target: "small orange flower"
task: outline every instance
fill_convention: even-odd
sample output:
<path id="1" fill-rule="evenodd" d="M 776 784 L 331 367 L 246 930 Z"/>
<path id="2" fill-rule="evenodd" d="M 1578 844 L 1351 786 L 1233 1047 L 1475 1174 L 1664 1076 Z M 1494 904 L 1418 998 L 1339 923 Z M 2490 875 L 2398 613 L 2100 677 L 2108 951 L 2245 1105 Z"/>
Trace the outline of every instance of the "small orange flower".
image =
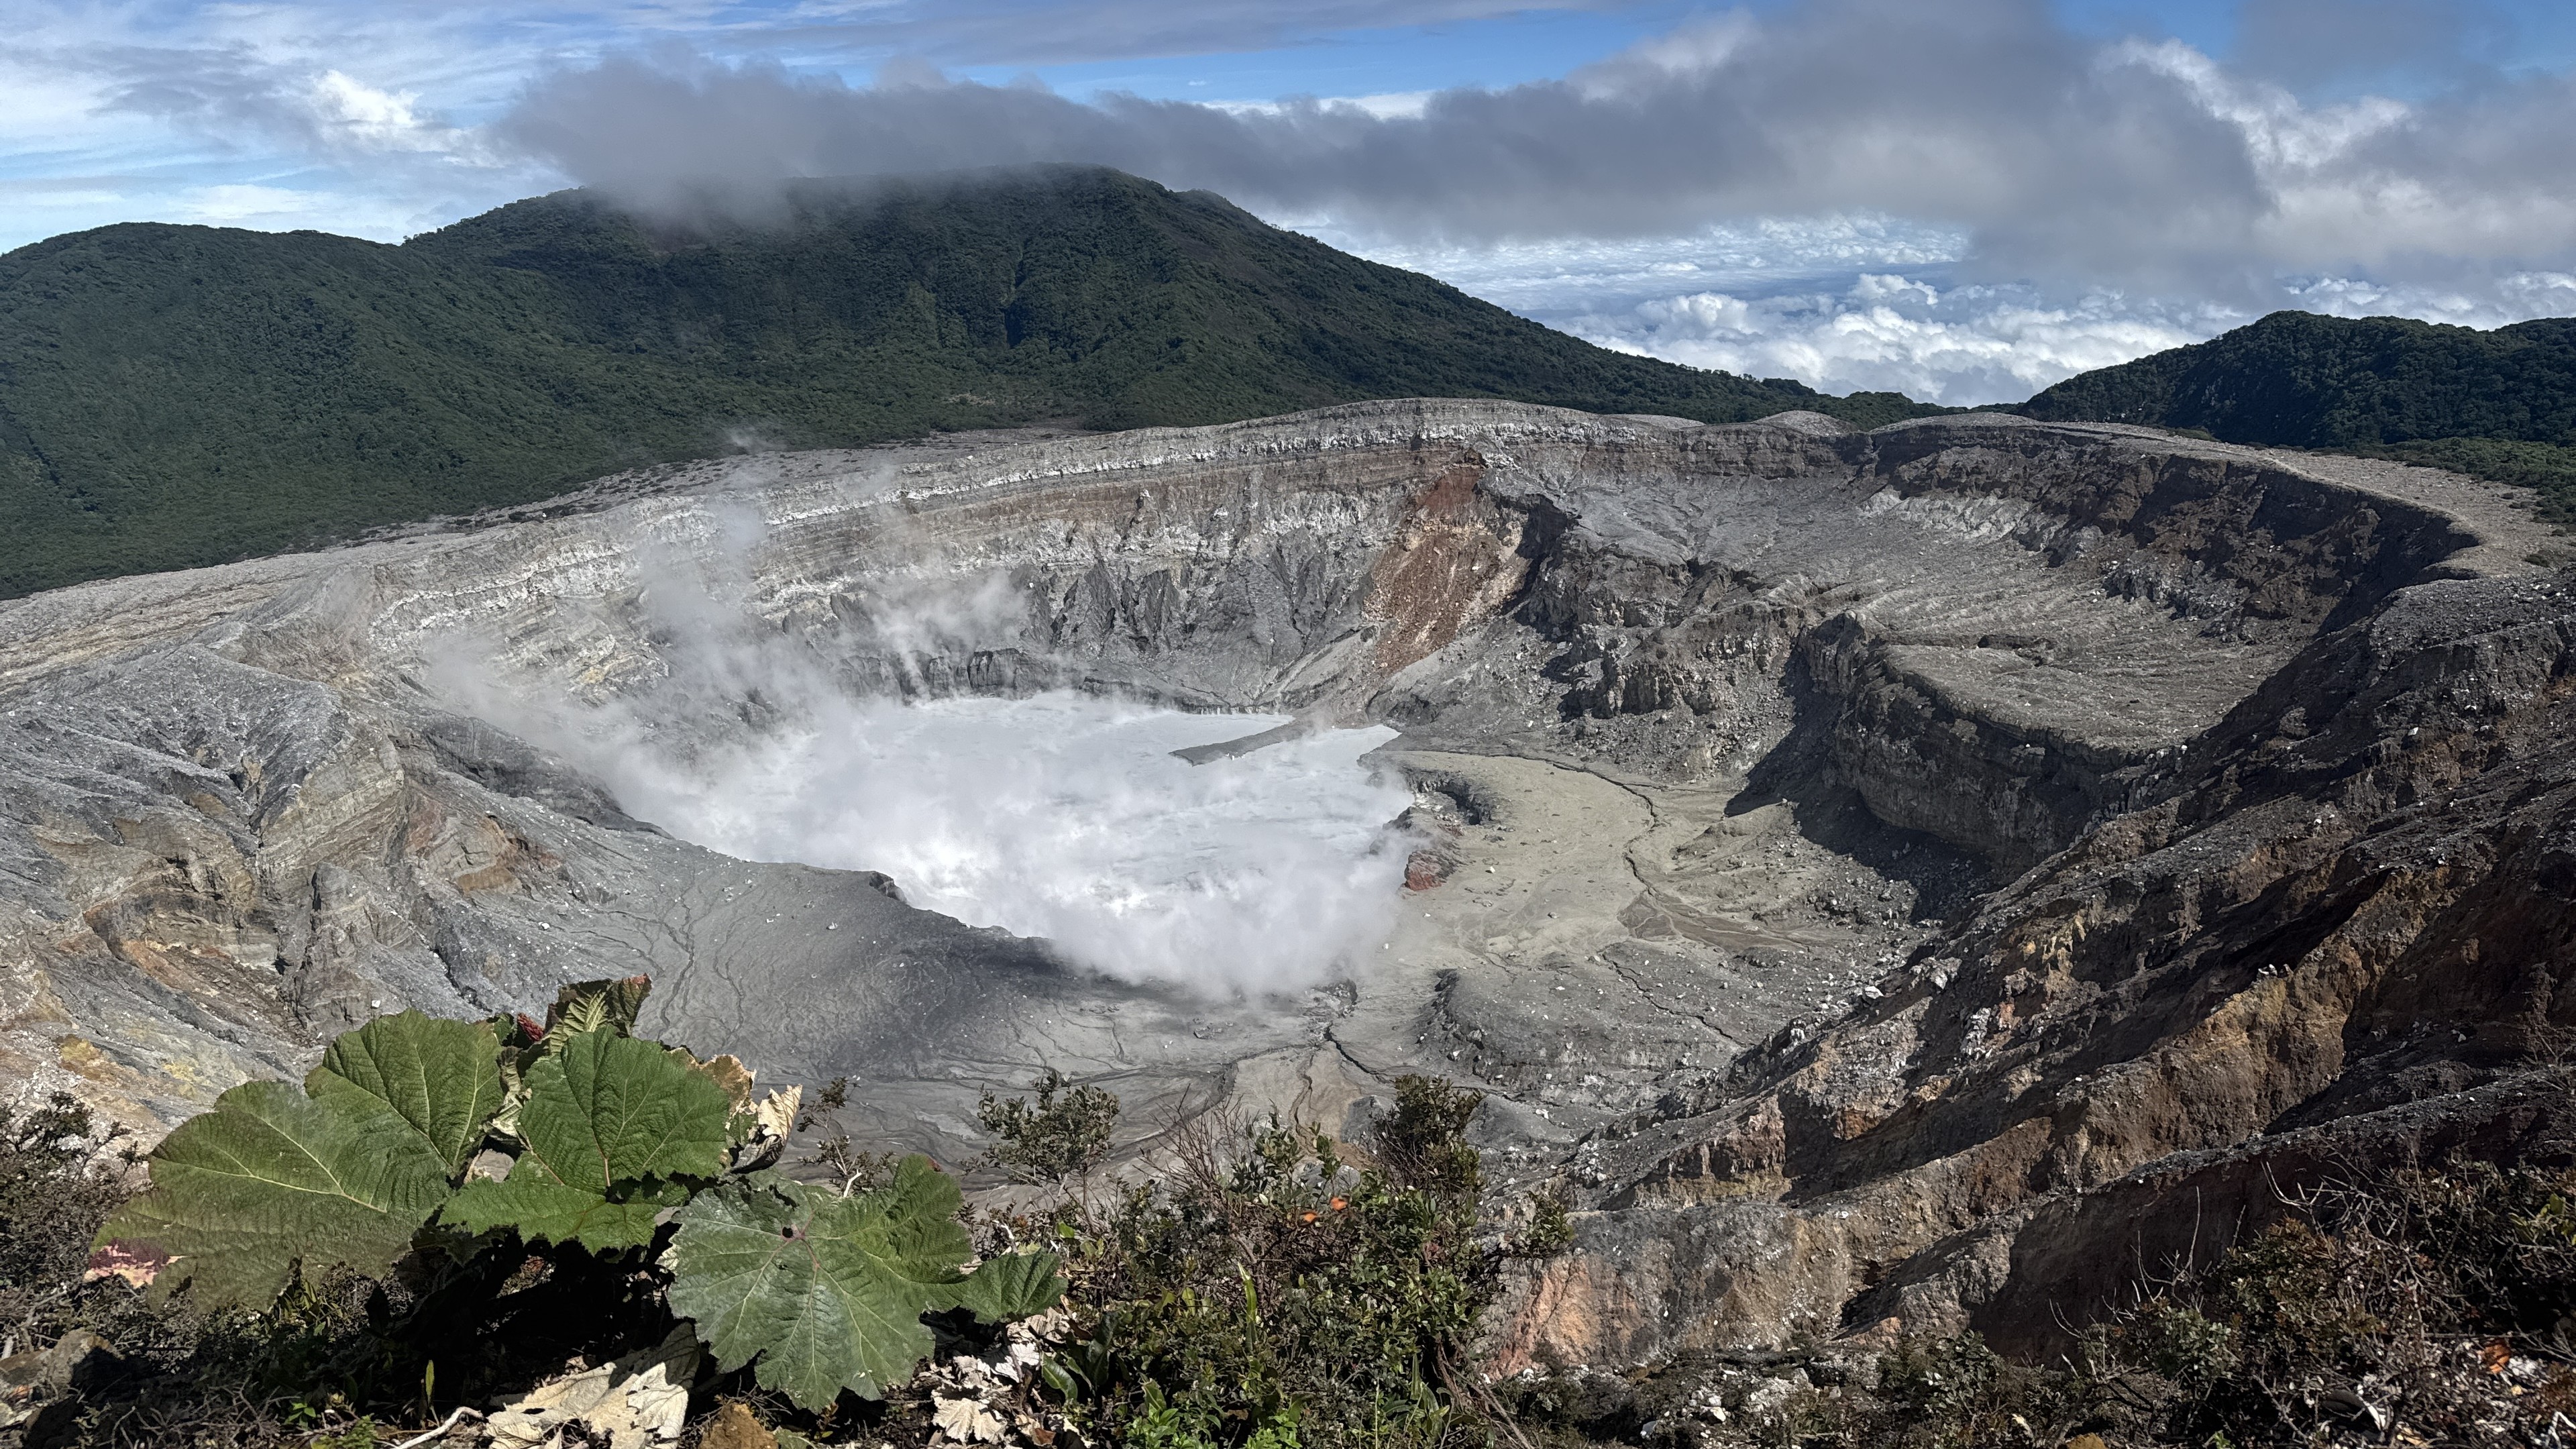
<path id="1" fill-rule="evenodd" d="M 1338 1195 L 1329 1200 L 1331 1209 L 1338 1212 L 1344 1210 L 1347 1206 L 1347 1199 Z"/>
<path id="2" fill-rule="evenodd" d="M 1302 1216 L 1302 1221 L 1306 1223 L 1315 1223 L 1318 1219 L 1318 1214 L 1312 1211 L 1307 1211 Z"/>

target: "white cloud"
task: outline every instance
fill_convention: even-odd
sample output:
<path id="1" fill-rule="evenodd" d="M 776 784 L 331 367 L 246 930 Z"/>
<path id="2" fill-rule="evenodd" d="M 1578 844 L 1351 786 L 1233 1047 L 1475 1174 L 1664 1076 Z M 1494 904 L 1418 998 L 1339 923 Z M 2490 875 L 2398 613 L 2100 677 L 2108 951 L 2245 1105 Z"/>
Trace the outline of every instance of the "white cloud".
<path id="1" fill-rule="evenodd" d="M 94 77 L 72 73 L 42 63 L 38 56 L 0 49 L 0 135 L 11 148 L 23 152 L 75 148 L 94 143 L 103 123 L 94 113 L 105 94 Z"/>
<path id="2" fill-rule="evenodd" d="M 938 81 L 866 88 L 764 65 L 624 54 L 541 78 L 503 124 L 504 135 L 579 178 L 643 200 L 693 194 L 695 182 L 1069 161 L 1116 165 L 1176 186 L 1213 188 L 1265 215 L 1428 253 L 1480 246 L 1664 238 L 1761 216 L 1885 215 L 1964 236 L 1963 269 L 1988 281 L 2033 280 L 2065 293 L 2105 287 L 2207 298 L 2253 312 L 2281 301 L 2280 274 L 2363 275 L 2426 283 L 2462 268 L 2557 269 L 2576 261 L 2576 90 L 2568 76 L 2466 71 L 2446 90 L 2319 101 L 2173 41 L 2098 43 L 2065 29 L 2041 0 L 1808 0 L 1698 20 L 1557 80 L 1413 95 L 1208 106 L 1109 95 L 1089 104 L 1041 90 Z"/>
<path id="3" fill-rule="evenodd" d="M 1415 91 L 1354 96 L 1309 97 L 1292 100 L 1213 100 L 1203 103 L 1207 109 L 1229 115 L 1278 116 L 1309 108 L 1328 110 L 1344 109 L 1377 121 L 1419 117 L 1437 92 Z"/>
<path id="4" fill-rule="evenodd" d="M 2096 293 L 2054 304 L 2029 287 L 1960 286 L 1943 289 L 1925 280 L 1864 272 L 1840 290 L 1790 292 L 1752 298 L 1705 291 L 1649 300 L 1616 314 L 1580 313 L 1553 318 L 1556 324 L 1604 345 L 1687 364 L 1761 376 L 1790 376 L 1829 392 L 1900 391 L 1920 399 L 1959 405 L 2018 400 L 2077 372 L 2199 340 L 2249 318 L 2223 309 L 2134 300 L 2115 293 Z"/>
<path id="5" fill-rule="evenodd" d="M 2576 84 L 2564 74 L 2448 91 L 2417 103 L 2374 95 L 2312 106 L 2273 80 L 2237 73 L 2178 41 L 2149 44 L 2132 41 L 2106 51 L 2106 64 L 2131 65 L 2181 84 L 2208 113 L 2236 129 L 2272 203 L 2250 228 L 2250 250 L 2257 259 L 2293 269 L 2320 266 L 2396 267 L 2420 275 L 2429 264 L 2565 255 L 2576 243 L 2576 172 L 2563 141 L 2576 117 Z"/>
<path id="6" fill-rule="evenodd" d="M 2344 157 L 2360 141 L 2404 124 L 2413 112 L 2400 101 L 2375 96 L 2314 108 L 2303 105 L 2289 89 L 2264 79 L 2232 75 L 2214 59 L 2180 41 L 2153 42 L 2125 41 L 2105 52 L 2105 65 L 2133 64 L 2181 82 L 2208 111 L 2238 127 L 2257 163 L 2276 172 L 2324 166 Z"/>
<path id="7" fill-rule="evenodd" d="M 1758 38 L 1759 21 L 1741 8 L 1721 15 L 1693 19 L 1665 35 L 1648 39 L 1607 60 L 1574 70 L 1567 81 L 1589 100 L 1615 101 L 1631 92 L 1642 78 L 1651 82 L 1717 71 Z"/>
<path id="8" fill-rule="evenodd" d="M 2252 315 L 2233 308 L 2096 291 L 2057 301 L 2028 285 L 1955 285 L 1950 278 L 1971 248 L 1966 232 L 1875 216 L 1764 219 L 1665 238 L 1518 244 L 1469 249 L 1391 247 L 1343 237 L 1373 259 L 1437 275 L 1471 293 L 1616 350 L 1757 376 L 1788 376 L 1825 391 L 1890 390 L 1956 405 L 2018 400 L 2075 372 L 2205 338 Z"/>
<path id="9" fill-rule="evenodd" d="M 2576 315 L 2576 273 L 2527 271 L 2455 286 L 2386 284 L 2359 278 L 2328 277 L 2290 285 L 2289 294 L 2298 309 L 2343 316 L 2396 315 L 2449 324 L 2490 328 L 2532 318 Z"/>
<path id="10" fill-rule="evenodd" d="M 339 201 L 338 196 L 256 184 L 227 184 L 192 189 L 181 196 L 175 209 L 188 221 L 220 225 L 236 225 L 246 222 L 276 223 L 313 214 L 319 208 Z"/>
<path id="11" fill-rule="evenodd" d="M 2258 313 L 2223 303 L 2100 290 L 2061 295 L 2027 284 L 1955 284 L 1944 269 L 1866 271 L 1824 278 L 1741 273 L 1737 289 L 1630 294 L 1657 279 L 1651 272 L 1631 273 L 1606 298 L 1596 275 L 1537 275 L 1497 268 L 1491 257 L 1467 289 L 1614 350 L 1756 376 L 1790 376 L 1826 392 L 1891 390 L 1951 406 L 2016 401 L 2077 373 L 2202 340 L 2254 319 Z M 2286 282 L 2280 305 L 2339 316 L 2394 315 L 2487 328 L 2535 317 L 2576 315 L 2576 273 L 2532 271 L 2456 285 L 2395 285 L 2344 276 Z"/>
<path id="12" fill-rule="evenodd" d="M 1408 0 L 1399 12 L 1337 0 L 1293 14 L 1232 0 L 1179 9 L 1150 0 L 791 0 L 771 6 L 680 0 L 536 10 L 436 0 L 378 9 L 289 1 L 142 9 L 27 0 L 0 68 L 0 247 L 111 219 L 150 218 L 332 229 L 391 239 L 570 179 L 651 189 L 677 175 L 829 174 L 1057 159 L 1117 164 L 1177 185 L 1209 185 L 1269 217 L 1615 346 L 1841 388 L 1897 387 L 1953 402 L 2009 398 L 2084 366 L 2203 335 L 2279 305 L 2493 323 L 2568 311 L 2576 248 L 2576 86 L 2568 73 L 2474 65 L 2442 0 L 2247 0 L 2246 23 L 2266 41 L 2226 60 L 2169 40 L 2094 41 L 2064 28 L 2044 0 L 1796 0 L 1698 17 L 1612 57 L 1530 85 L 1202 106 L 951 83 L 930 66 L 1274 46 L 1365 23 L 1467 22 L 1524 8 L 1515 0 Z M 585 62 L 619 39 L 793 58 L 805 65 L 723 62 L 676 49 Z M 2395 59 L 2439 81 L 2381 96 L 2349 78 Z M 833 73 L 862 55 L 890 64 L 882 87 L 849 87 Z M 2323 97 L 2293 87 L 2343 76 Z"/>
<path id="13" fill-rule="evenodd" d="M 1470 293 L 1616 350 L 1756 376 L 1791 376 L 1825 391 L 1892 390 L 1954 406 L 2016 401 L 2078 372 L 2208 338 L 2258 316 L 2263 307 L 2105 288 L 2071 289 L 1957 280 L 1972 246 L 1965 231 L 1867 215 L 1763 219 L 1661 238 L 1502 244 L 1478 248 L 1396 247 L 1310 225 L 1318 237 L 1383 262 L 1436 275 Z M 2434 284 L 2394 284 L 2353 276 L 2288 277 L 2267 304 L 2341 315 L 2398 315 L 2487 328 L 2535 316 L 2576 315 L 2576 271 L 2519 270 Z"/>
<path id="14" fill-rule="evenodd" d="M 1391 242 L 1312 218 L 1290 224 L 1330 244 L 1390 265 L 1434 275 L 1478 296 L 1531 316 L 1620 307 L 1685 289 L 1773 289 L 1796 279 L 1847 276 L 1862 271 L 1948 266 L 1968 256 L 1971 237 L 1962 229 L 1863 214 L 1758 218 L 1710 225 L 1679 235 L 1613 239 L 1569 238 L 1475 246 L 1423 246 Z"/>
<path id="15" fill-rule="evenodd" d="M 388 241 L 423 228 L 421 216 L 400 202 L 351 197 L 337 190 L 310 190 L 254 183 L 234 183 L 182 189 L 162 204 L 166 216 L 175 221 L 258 230 L 327 230 Z"/>
<path id="16" fill-rule="evenodd" d="M 418 110 L 418 92 L 392 92 L 372 87 L 337 69 L 327 69 L 312 80 L 308 99 L 319 129 L 330 144 L 360 153 L 411 153 L 449 156 L 488 165 L 487 154 L 478 137 Z"/>

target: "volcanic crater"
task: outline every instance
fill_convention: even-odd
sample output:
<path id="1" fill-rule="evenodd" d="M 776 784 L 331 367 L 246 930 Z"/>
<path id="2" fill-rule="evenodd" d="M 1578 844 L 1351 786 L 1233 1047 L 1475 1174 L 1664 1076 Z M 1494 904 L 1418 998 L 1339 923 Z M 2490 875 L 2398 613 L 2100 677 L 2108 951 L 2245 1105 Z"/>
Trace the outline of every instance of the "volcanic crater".
<path id="1" fill-rule="evenodd" d="M 538 1010 L 566 981 L 651 972 L 647 1029 L 805 1084 L 849 1076 L 853 1132 L 964 1158 L 976 1099 L 1051 1067 L 1120 1092 L 1136 1158 L 1192 1114 L 1278 1110 L 1342 1131 L 1413 1071 L 1486 1091 L 1475 1129 L 1503 1190 L 1552 1182 L 1576 1204 L 1577 1248 L 1519 1279 L 1496 1331 L 1500 1365 L 1637 1363 L 1689 1349 L 1905 1323 L 2043 1340 L 2112 1288 L 2121 1265 L 2259 1222 L 2277 1185 L 2327 1161 L 2518 1138 L 2556 1108 L 2527 1084 L 2532 1035 L 2565 1028 L 2576 784 L 2557 704 L 2576 663 L 2576 602 L 2540 558 L 2548 533 L 2512 490 L 2397 464 L 2260 452 L 2141 429 L 1965 413 L 1862 432 L 1811 413 L 1722 426 L 1480 401 L 1368 403 L 1227 426 L 1093 435 L 962 435 L 913 447 L 746 456 L 626 475 L 512 518 L 460 519 L 317 553 L 84 585 L 0 605 L 0 1071 L 166 1127 L 242 1079 L 299 1073 L 331 1035 L 380 1012 Z M 1062 694 L 1216 719 L 1183 768 L 1222 770 L 1333 730 L 1391 731 L 1361 761 L 1396 793 L 1373 937 L 1293 982 L 1232 991 L 1084 962 L 1051 943 L 921 908 L 901 872 L 737 859 L 696 844 L 612 785 L 616 765 L 531 731 L 526 701 L 636 711 L 674 761 L 788 726 L 818 697 L 887 702 Z M 785 659 L 813 697 L 779 697 L 766 662 Z"/>

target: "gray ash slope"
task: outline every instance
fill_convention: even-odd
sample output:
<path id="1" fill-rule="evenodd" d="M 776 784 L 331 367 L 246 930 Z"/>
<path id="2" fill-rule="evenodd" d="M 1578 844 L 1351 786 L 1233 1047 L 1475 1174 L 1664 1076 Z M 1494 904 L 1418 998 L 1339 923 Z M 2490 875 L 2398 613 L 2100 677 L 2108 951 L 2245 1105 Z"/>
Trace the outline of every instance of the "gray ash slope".
<path id="1" fill-rule="evenodd" d="M 0 1071 L 166 1124 L 242 1078 L 298 1071 L 330 1034 L 377 1011 L 532 1009 L 565 980 L 652 971 L 654 1029 L 793 1081 L 855 1076 L 859 1131 L 956 1153 L 976 1096 L 1052 1065 L 1121 1090 L 1139 1130 L 1210 1105 L 1278 1106 L 1336 1126 L 1402 1071 L 1435 1070 L 1488 1088 L 1482 1131 L 1507 1181 L 1557 1177 L 1581 1193 L 1581 1248 L 1521 1286 L 1502 1361 L 1617 1361 L 1866 1321 L 2047 1321 L 2052 1295 L 2100 1289 L 2103 1185 L 2187 1170 L 2243 1187 L 2283 1160 L 2268 1145 L 2403 1115 L 2471 1133 L 2512 1096 L 2516 1020 L 2556 1018 L 2558 699 L 2575 607 L 2528 558 L 2544 536 L 2509 491 L 2399 466 L 2288 458 L 2131 429 L 1970 415 L 1858 433 L 1811 414 L 1722 427 L 1474 402 L 1401 402 L 1209 428 L 706 465 L 647 495 L 527 522 L 63 590 L 0 607 Z M 1071 971 L 1035 944 L 914 909 L 870 875 L 733 861 L 643 826 L 601 788 L 434 689 L 440 653 L 470 638 L 502 680 L 609 700 L 646 688 L 674 667 L 649 596 L 674 562 L 730 584 L 725 604 L 859 694 L 1019 693 L 1057 687 L 1402 730 L 1378 758 L 1409 776 L 1447 881 L 1410 897 L 1379 961 L 1297 1001 L 1214 1001 Z M 1005 607 L 927 612 L 922 601 L 998 595 Z"/>

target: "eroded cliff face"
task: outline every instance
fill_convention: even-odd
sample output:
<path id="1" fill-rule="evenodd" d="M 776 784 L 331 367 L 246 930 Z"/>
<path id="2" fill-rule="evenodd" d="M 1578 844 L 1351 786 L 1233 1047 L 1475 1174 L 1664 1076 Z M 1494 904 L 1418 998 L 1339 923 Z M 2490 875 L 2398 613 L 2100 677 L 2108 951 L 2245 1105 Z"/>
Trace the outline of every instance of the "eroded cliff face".
<path id="1" fill-rule="evenodd" d="M 1797 1324 L 1832 1335 L 1895 1320 L 1916 1328 L 1976 1327 L 2009 1346 L 2047 1345 L 2157 1265 L 2207 1257 L 2278 1213 L 2301 1185 L 2461 1144 L 2502 1155 L 2570 1114 L 2561 1062 L 2569 1023 L 2569 842 L 2576 819 L 2576 761 L 2565 702 L 2576 639 L 2576 598 L 2555 578 L 2420 583 L 2308 647 L 2204 737 L 2150 805 L 2108 819 L 1927 945 L 1853 1014 L 1817 1032 L 1788 1032 L 1737 1063 L 1722 1106 L 1616 1128 L 1582 1254 L 1535 1286 L 1515 1346 L 1532 1361 L 1616 1360 L 1771 1337 Z M 1709 1243 L 1684 1270 L 1629 1270 L 1630 1244 Z"/>
<path id="2" fill-rule="evenodd" d="M 1117 1087 L 1142 1125 L 1185 1103 L 1283 1108 L 1336 1127 L 1397 1073 L 1434 1070 L 1489 1089 L 1480 1130 L 1506 1186 L 1555 1178 L 1581 1194 L 1579 1250 L 1529 1280 L 1498 1332 L 1504 1363 L 1609 1362 L 1901 1318 L 2003 1330 L 2113 1284 L 2117 1255 L 2174 1229 L 2162 1184 L 2237 1185 L 2349 1145 L 2517 1120 L 2512 1077 L 2559 1006 L 2568 596 L 2525 563 L 2538 529 L 2499 491 L 2418 469 L 2270 456 L 2130 430 L 1967 416 L 1858 434 L 1809 415 L 1725 428 L 1459 401 L 1364 405 L 1222 428 L 740 460 L 623 482 L 535 518 L 45 595 L 0 609 L 0 1069 L 166 1124 L 242 1078 L 298 1071 L 328 1035 L 377 1011 L 531 1009 L 567 980 L 653 971 L 658 1030 L 792 1079 L 858 1078 L 857 1130 L 957 1153 L 975 1097 L 1051 1066 Z M 1213 1000 L 1081 974 L 1032 943 L 914 909 L 880 876 L 732 860 L 666 836 L 444 683 L 461 654 L 497 688 L 609 701 L 675 685 L 686 622 L 716 612 L 862 695 L 1069 689 L 1403 731 L 1377 758 L 1413 781 L 1426 861 L 1380 958 L 1293 1002 Z M 708 686 L 707 739 L 760 726 L 768 704 Z"/>

